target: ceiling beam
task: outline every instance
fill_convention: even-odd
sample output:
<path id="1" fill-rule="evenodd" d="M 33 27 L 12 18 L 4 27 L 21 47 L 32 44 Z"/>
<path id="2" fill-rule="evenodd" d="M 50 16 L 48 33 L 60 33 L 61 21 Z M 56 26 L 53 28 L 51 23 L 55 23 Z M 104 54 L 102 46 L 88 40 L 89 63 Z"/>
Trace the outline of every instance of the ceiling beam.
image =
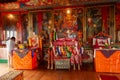
<path id="1" fill-rule="evenodd" d="M 13 2 L 17 2 L 17 0 L 0 0 L 0 3 L 8 3 Z"/>

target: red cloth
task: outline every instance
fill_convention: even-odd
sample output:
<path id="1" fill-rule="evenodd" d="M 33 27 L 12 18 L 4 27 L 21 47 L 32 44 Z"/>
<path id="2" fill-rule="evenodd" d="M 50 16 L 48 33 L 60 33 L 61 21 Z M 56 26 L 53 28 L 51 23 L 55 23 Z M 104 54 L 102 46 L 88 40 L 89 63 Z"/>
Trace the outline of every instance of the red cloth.
<path id="1" fill-rule="evenodd" d="M 100 80 L 119 80 L 116 76 L 110 75 L 100 75 Z"/>
<path id="2" fill-rule="evenodd" d="M 31 0 L 29 0 L 18 0 L 18 2 L 27 2 Z"/>
<path id="3" fill-rule="evenodd" d="M 48 0 L 48 2 L 52 2 L 54 0 Z"/>
<path id="4" fill-rule="evenodd" d="M 108 12 L 108 7 L 102 7 L 101 11 L 102 13 L 102 19 L 104 24 L 102 25 L 104 25 L 104 29 L 108 32 L 108 25 L 107 27 L 108 23 L 107 25 Z"/>
<path id="5" fill-rule="evenodd" d="M 42 26 L 43 14 L 42 13 L 38 13 L 38 28 L 40 32 L 42 30 Z"/>

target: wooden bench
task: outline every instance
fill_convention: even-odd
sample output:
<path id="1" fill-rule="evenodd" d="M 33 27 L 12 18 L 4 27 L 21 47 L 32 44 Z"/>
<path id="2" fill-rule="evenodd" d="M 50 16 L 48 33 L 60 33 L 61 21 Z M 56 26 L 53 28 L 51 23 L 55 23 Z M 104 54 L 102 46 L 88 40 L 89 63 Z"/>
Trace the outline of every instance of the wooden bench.
<path id="1" fill-rule="evenodd" d="M 23 71 L 17 70 L 12 70 L 14 71 L 9 71 L 9 72 L 1 76 L 0 75 L 0 80 L 23 80 Z"/>

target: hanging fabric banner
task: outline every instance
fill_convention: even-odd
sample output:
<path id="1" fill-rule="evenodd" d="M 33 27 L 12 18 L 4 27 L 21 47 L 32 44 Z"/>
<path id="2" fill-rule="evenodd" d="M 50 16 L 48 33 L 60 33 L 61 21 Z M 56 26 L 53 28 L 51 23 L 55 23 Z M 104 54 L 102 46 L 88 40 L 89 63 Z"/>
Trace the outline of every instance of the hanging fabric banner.
<path id="1" fill-rule="evenodd" d="M 43 14 L 42 13 L 38 13 L 38 18 L 37 16 L 38 20 L 38 26 L 39 32 L 42 31 L 42 26 Z"/>
<path id="2" fill-rule="evenodd" d="M 101 11 L 102 13 L 103 26 L 104 29 L 102 30 L 106 30 L 104 31 L 108 32 L 108 28 L 107 19 L 109 14 L 108 13 L 108 7 L 102 7 Z"/>

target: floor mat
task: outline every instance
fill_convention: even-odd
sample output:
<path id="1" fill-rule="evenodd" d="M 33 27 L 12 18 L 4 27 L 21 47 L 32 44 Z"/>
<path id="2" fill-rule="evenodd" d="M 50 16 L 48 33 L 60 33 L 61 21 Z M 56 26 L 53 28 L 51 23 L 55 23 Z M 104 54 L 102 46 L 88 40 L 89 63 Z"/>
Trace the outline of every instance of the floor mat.
<path id="1" fill-rule="evenodd" d="M 99 77 L 100 79 L 98 80 L 119 80 L 116 76 L 112 75 L 100 75 Z"/>

